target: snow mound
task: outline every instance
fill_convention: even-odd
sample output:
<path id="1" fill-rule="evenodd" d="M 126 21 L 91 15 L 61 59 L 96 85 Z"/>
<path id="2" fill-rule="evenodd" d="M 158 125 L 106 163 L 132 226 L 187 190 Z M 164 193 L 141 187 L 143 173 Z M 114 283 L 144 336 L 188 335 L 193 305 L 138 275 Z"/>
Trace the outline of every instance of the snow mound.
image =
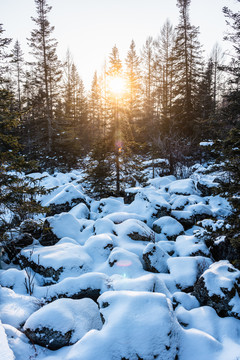
<path id="1" fill-rule="evenodd" d="M 184 229 L 182 225 L 175 219 L 169 216 L 164 216 L 159 219 L 153 222 L 153 229 L 155 232 L 164 234 L 167 238 L 169 240 L 175 240 L 177 236 L 183 233 L 184 231 Z"/>
<path id="2" fill-rule="evenodd" d="M 214 263 L 204 272 L 195 285 L 194 289 L 194 293 L 197 298 L 202 305 L 208 305 L 214 308 L 220 316 L 233 316 L 240 319 L 240 271 L 236 269 L 227 261 L 222 260 L 218 262 Z"/>
<path id="3" fill-rule="evenodd" d="M 177 180 L 172 182 L 168 185 L 168 190 L 170 194 L 187 195 L 191 195 L 196 194 L 198 193 L 193 180 L 191 179 L 185 179 L 181 180 Z"/>
<path id="4" fill-rule="evenodd" d="M 24 326 L 24 330 L 28 337 L 35 343 L 53 350 L 55 350 L 66 345 L 73 344 L 83 337 L 86 333 L 92 329 L 96 329 L 101 330 L 102 324 L 99 311 L 96 303 L 90 299 L 82 299 L 78 300 L 66 299 L 59 299 L 41 308 L 29 317 Z"/>
<path id="5" fill-rule="evenodd" d="M 103 328 L 99 331 L 93 331 L 89 333 L 71 348 L 66 360 L 93 360 L 96 356 L 100 359 L 108 360 L 117 359 L 129 359 L 133 360 L 142 359 L 148 359 L 171 360 L 177 357 L 179 346 L 179 336 L 181 330 L 175 318 L 170 302 L 165 295 L 156 293 L 123 291 L 116 291 L 103 294 L 98 300 L 100 311 L 104 320 Z"/>
<path id="6" fill-rule="evenodd" d="M 9 346 L 6 334 L 3 326 L 0 319 L 0 359 L 3 360 L 15 360 L 15 357 L 12 351 Z"/>

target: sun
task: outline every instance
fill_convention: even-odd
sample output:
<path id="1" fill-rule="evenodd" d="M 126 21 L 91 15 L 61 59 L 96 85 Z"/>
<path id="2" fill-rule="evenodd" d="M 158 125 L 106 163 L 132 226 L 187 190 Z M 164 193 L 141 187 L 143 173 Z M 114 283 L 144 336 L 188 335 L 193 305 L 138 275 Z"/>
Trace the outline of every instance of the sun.
<path id="1" fill-rule="evenodd" d="M 125 90 L 125 82 L 123 78 L 119 76 L 115 76 L 117 77 L 112 77 L 109 81 L 109 87 L 111 92 L 115 95 L 121 95 Z"/>

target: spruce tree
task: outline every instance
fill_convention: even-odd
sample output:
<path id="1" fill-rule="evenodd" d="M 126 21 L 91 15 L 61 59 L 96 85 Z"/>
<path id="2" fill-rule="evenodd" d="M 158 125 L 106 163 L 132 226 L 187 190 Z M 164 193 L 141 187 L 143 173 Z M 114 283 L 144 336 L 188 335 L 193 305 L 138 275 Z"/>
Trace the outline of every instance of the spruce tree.
<path id="1" fill-rule="evenodd" d="M 32 63 L 32 69 L 35 74 L 35 80 L 38 85 L 38 91 L 43 103 L 42 112 L 40 121 L 45 121 L 46 125 L 45 139 L 43 139 L 42 145 L 47 151 L 50 156 L 53 147 L 54 127 L 54 112 L 56 104 L 56 100 L 59 92 L 57 86 L 61 78 L 61 65 L 56 54 L 57 42 L 52 36 L 54 29 L 55 28 L 49 24 L 48 15 L 51 10 L 51 6 L 48 5 L 46 0 L 35 0 L 36 9 L 37 13 L 37 17 L 31 17 L 36 26 L 36 28 L 31 32 L 31 36 L 29 40 L 29 45 L 31 49 L 31 53 L 34 57 L 36 61 Z"/>
<path id="2" fill-rule="evenodd" d="M 198 39 L 199 32 L 199 28 L 194 26 L 190 23 L 189 11 L 191 0 L 177 0 L 177 4 L 180 14 L 179 23 L 176 29 L 176 41 L 174 51 L 175 86 L 174 95 L 174 114 L 178 131 L 183 137 L 191 137 L 194 133 L 194 127 L 197 114 L 197 110 L 195 106 L 198 94 L 198 86 L 201 75 L 202 63 L 202 55 L 201 46 Z"/>

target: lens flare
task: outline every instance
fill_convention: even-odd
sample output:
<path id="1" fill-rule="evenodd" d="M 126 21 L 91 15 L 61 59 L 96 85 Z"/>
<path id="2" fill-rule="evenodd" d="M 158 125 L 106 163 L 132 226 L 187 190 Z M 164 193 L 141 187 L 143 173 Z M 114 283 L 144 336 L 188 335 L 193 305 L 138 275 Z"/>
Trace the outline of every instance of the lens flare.
<path id="1" fill-rule="evenodd" d="M 119 267 L 128 267 L 132 265 L 132 262 L 129 260 L 121 260 L 117 261 L 116 265 Z"/>

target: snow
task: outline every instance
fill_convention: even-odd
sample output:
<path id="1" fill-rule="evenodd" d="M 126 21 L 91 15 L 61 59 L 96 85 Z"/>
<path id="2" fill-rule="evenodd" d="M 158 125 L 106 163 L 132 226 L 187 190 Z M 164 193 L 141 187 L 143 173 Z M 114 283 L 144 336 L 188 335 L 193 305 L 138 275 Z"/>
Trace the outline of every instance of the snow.
<path id="1" fill-rule="evenodd" d="M 185 179 L 181 180 L 177 180 L 170 183 L 168 187 L 168 190 L 170 194 L 186 195 L 190 195 L 198 193 L 197 192 L 194 181 L 191 179 Z"/>
<path id="2" fill-rule="evenodd" d="M 154 221 L 153 226 L 156 232 L 164 234 L 169 239 L 170 239 L 184 232 L 184 229 L 182 225 L 175 219 L 169 216 L 164 216 L 158 219 L 159 220 Z"/>
<path id="3" fill-rule="evenodd" d="M 15 358 L 15 357 L 12 351 L 9 346 L 6 334 L 3 326 L 1 320 L 0 321 L 0 359 L 3 360 L 14 360 Z"/>
<path id="4" fill-rule="evenodd" d="M 240 282 L 240 271 L 236 270 L 228 261 L 223 260 L 212 264 L 202 275 L 204 279 L 205 285 L 208 290 L 210 296 L 215 294 L 224 297 L 225 295 L 221 289 L 228 289 L 229 291 L 234 287 L 234 283 L 239 279 Z M 238 298 L 233 298 L 232 301 L 233 301 L 231 305 L 233 305 L 240 310 L 240 306 L 239 305 L 240 301 L 238 296 Z"/>
<path id="5" fill-rule="evenodd" d="M 103 327 L 100 331 L 93 331 L 89 333 L 71 348 L 66 360 L 92 360 L 96 358 L 108 360 L 125 358 L 135 360 L 139 358 L 150 359 L 157 355 L 159 360 L 168 360 L 173 359 L 176 353 L 176 348 L 178 344 L 178 334 L 181 330 L 175 319 L 169 300 L 162 294 L 144 292 L 118 291 L 104 293 L 99 299 L 100 310 L 105 320 Z M 171 337 L 166 335 L 171 333 Z"/>
<path id="6" fill-rule="evenodd" d="M 24 326 L 25 331 L 28 329 L 42 331 L 40 330 L 46 328 L 63 333 L 64 334 L 72 330 L 70 341 L 73 344 L 83 337 L 86 333 L 92 329 L 100 329 L 102 325 L 99 312 L 97 305 L 93 300 L 85 298 L 85 299 L 76 300 L 68 299 L 59 299 L 51 303 L 44 306 L 29 317 Z"/>
<path id="7" fill-rule="evenodd" d="M 212 263 L 211 259 L 200 256 L 189 257 L 171 257 L 167 260 L 168 268 L 169 266 L 170 273 L 173 277 L 178 287 L 182 289 L 189 288 L 187 287 L 193 286 L 197 279 Z"/>
<path id="8" fill-rule="evenodd" d="M 38 299 L 31 296 L 21 295 L 17 294 L 12 290 L 4 287 L 0 287 L 0 317 L 1 321 L 5 324 L 9 324 L 19 329 L 25 322 L 32 313 L 39 309 L 40 305 L 40 301 Z"/>
<path id="9" fill-rule="evenodd" d="M 240 356 L 240 320 L 232 316 L 240 313 L 240 301 L 237 290 L 229 302 L 233 315 L 220 318 L 214 309 L 208 306 L 201 306 L 192 292 L 195 282 L 202 276 L 210 295 L 224 296 L 224 289 L 230 291 L 239 284 L 240 272 L 227 261 L 213 262 L 208 248 L 197 232 L 220 230 L 224 233 L 214 241 L 218 243 L 225 240 L 224 230 L 227 226 L 225 219 L 231 212 L 231 205 L 221 196 L 202 196 L 195 185 L 199 182 L 210 187 L 219 185 L 215 182 L 218 173 L 208 174 L 209 167 L 205 164 L 192 167 L 193 175 L 188 179 L 178 180 L 173 176 L 164 176 L 149 180 L 147 186 L 127 189 L 125 193 L 135 195 L 133 202 L 125 205 L 123 198 L 107 198 L 96 201 L 88 197 L 79 183 L 82 178 L 82 170 L 63 174 L 34 173 L 31 177 L 41 178 L 40 183 L 49 189 L 56 187 L 51 193 L 40 198 L 43 204 L 59 205 L 69 203 L 72 207 L 70 211 L 47 217 L 52 232 L 58 237 L 59 241 L 54 246 L 42 246 L 35 240 L 34 245 L 23 249 L 20 253 L 38 273 L 28 269 L 34 277 L 33 295 L 29 296 L 25 285 L 26 271 L 14 264 L 4 264 L 4 270 L 0 270 L 0 360 L 24 360 L 28 359 L 45 360 L 111 360 L 115 359 L 174 360 L 178 355 L 179 360 L 237 360 Z M 53 351 L 38 345 L 32 345 L 24 333 L 24 329 L 47 328 L 61 332 L 72 332 L 70 345 Z M 147 270 L 147 260 L 154 270 Z"/>
<path id="10" fill-rule="evenodd" d="M 79 238 L 81 229 L 81 224 L 74 215 L 73 215 L 69 213 L 61 213 L 47 218 L 50 227 L 55 235 L 60 239 L 64 237 L 70 237 L 77 240 Z"/>

